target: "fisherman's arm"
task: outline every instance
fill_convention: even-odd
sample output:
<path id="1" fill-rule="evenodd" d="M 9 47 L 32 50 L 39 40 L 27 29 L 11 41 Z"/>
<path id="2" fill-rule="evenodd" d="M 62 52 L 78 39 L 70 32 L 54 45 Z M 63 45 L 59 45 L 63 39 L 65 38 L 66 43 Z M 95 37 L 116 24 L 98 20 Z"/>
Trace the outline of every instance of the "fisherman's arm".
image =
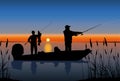
<path id="1" fill-rule="evenodd" d="M 77 32 L 77 34 L 79 34 L 83 35 L 83 32 Z"/>
<path id="2" fill-rule="evenodd" d="M 72 31 L 72 35 L 76 36 L 80 34 L 83 35 L 83 32 Z"/>
<path id="3" fill-rule="evenodd" d="M 28 39 L 28 41 L 29 43 L 31 39 L 31 35 Z"/>

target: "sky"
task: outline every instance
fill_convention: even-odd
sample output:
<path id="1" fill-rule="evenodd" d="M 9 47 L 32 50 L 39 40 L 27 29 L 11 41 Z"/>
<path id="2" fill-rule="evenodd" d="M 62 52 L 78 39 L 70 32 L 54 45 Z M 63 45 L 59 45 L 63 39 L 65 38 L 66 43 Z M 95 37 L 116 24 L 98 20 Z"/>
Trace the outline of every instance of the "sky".
<path id="1" fill-rule="evenodd" d="M 3 34 L 22 34 L 31 33 L 32 30 L 36 30 L 35 31 L 39 30 L 44 34 L 63 34 L 64 26 L 67 24 L 71 26 L 71 30 L 78 31 L 83 31 L 98 24 L 102 24 L 102 25 L 94 29 L 87 32 L 85 33 L 96 34 L 120 34 L 120 1 L 118 0 L 0 0 L 0 33 Z"/>

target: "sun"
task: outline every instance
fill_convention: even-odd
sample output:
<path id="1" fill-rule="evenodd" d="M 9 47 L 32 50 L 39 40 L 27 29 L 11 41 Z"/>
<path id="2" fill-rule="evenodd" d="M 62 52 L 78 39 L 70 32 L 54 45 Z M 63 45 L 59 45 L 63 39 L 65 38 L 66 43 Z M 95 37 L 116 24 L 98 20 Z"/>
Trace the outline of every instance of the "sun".
<path id="1" fill-rule="evenodd" d="M 46 42 L 50 42 L 50 38 L 46 38 Z"/>

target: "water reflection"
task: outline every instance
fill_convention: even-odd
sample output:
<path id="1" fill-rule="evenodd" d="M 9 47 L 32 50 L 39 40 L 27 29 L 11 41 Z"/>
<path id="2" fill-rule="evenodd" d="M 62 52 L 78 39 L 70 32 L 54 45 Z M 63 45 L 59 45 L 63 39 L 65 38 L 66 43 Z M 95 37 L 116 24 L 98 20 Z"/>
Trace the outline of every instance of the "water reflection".
<path id="1" fill-rule="evenodd" d="M 13 68 L 18 70 L 22 70 L 23 61 L 14 61 L 11 63 L 12 67 Z"/>
<path id="2" fill-rule="evenodd" d="M 67 74 L 69 74 L 71 69 L 71 62 L 65 62 L 65 70 Z"/>
<path id="3" fill-rule="evenodd" d="M 36 74 L 37 65 L 35 61 L 32 61 L 31 64 L 31 68 L 32 74 Z"/>
<path id="4" fill-rule="evenodd" d="M 71 71 L 72 62 L 74 64 L 74 63 L 87 63 L 87 61 L 84 61 L 84 60 L 79 60 L 79 61 L 40 61 L 39 63 L 43 65 L 45 65 L 45 64 L 51 64 L 52 63 L 54 65 L 55 68 L 59 67 L 59 64 L 61 64 L 61 63 L 64 64 L 64 69 L 66 72 L 67 76 L 70 72 Z M 14 61 L 11 63 L 13 69 L 22 70 L 25 66 L 23 66 L 23 63 L 26 63 L 26 61 Z M 38 65 L 37 63 L 38 61 L 30 61 L 29 65 L 30 64 L 30 70 L 31 70 L 32 74 L 36 74 L 36 71 L 37 71 Z M 26 65 L 27 66 L 27 65 Z M 40 69 L 40 68 L 39 69 Z M 41 69 L 42 69 L 42 68 Z"/>

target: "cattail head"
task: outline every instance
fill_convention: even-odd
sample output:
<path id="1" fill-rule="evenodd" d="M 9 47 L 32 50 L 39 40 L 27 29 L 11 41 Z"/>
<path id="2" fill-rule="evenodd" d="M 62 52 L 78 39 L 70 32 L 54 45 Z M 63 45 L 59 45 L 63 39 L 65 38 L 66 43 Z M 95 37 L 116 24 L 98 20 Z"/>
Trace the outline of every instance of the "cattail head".
<path id="1" fill-rule="evenodd" d="M 7 38 L 6 45 L 6 49 L 8 46 L 8 40 Z"/>
<path id="2" fill-rule="evenodd" d="M 90 37 L 90 46 L 92 49 L 92 42 Z"/>
<path id="3" fill-rule="evenodd" d="M 85 44 L 85 49 L 87 49 L 87 44 Z"/>
<path id="4" fill-rule="evenodd" d="M 116 42 L 114 42 L 114 46 L 116 47 Z"/>
<path id="5" fill-rule="evenodd" d="M 108 45 L 107 42 L 106 38 L 104 36 L 104 42 L 106 46 Z"/>

